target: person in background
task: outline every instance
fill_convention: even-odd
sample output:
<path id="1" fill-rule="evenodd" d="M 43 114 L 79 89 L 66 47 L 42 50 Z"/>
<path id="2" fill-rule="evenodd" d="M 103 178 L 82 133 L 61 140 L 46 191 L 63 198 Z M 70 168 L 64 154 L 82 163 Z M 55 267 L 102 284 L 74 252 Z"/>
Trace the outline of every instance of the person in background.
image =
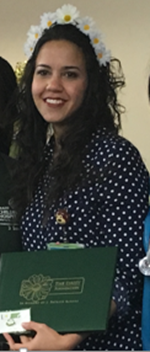
<path id="1" fill-rule="evenodd" d="M 142 304 L 142 340 L 143 350 L 148 351 L 150 351 L 150 184 L 149 187 L 149 210 L 144 223 L 144 229 L 143 242 L 145 253 L 144 258 L 141 259 L 139 263 L 139 268 L 143 275 L 144 273 L 143 297 Z M 149 76 L 148 83 L 148 98 L 150 102 L 150 78 Z M 140 263 L 145 263 L 145 258 L 146 260 L 146 266 L 143 267 L 143 264 L 142 267 L 142 271 Z"/>
<path id="2" fill-rule="evenodd" d="M 95 29 L 93 21 L 88 17 L 80 18 L 79 13 L 73 5 L 64 5 L 54 13 L 44 14 L 41 18 L 40 26 L 31 27 L 25 49 L 31 55 L 26 65 L 15 104 L 20 107 L 13 121 L 18 123 L 19 129 L 16 139 L 18 149 L 17 162 L 14 171 L 14 189 L 13 204 L 19 220 L 24 251 L 46 250 L 51 243 L 74 243 L 85 247 L 110 246 L 118 246 L 118 257 L 111 304 L 109 324 L 107 331 L 90 335 L 73 333 L 61 335 L 51 327 L 32 321 L 23 325 L 26 330 L 34 330 L 37 334 L 32 338 L 22 335 L 20 343 L 15 343 L 12 337 L 6 333 L 4 335 L 9 344 L 11 350 L 18 350 L 23 347 L 32 350 L 136 350 L 142 350 L 141 333 L 142 278 L 138 268 L 138 262 L 143 254 L 142 238 L 144 221 L 148 210 L 148 199 L 149 177 L 148 172 L 136 147 L 118 134 L 121 128 L 121 115 L 124 110 L 118 99 L 118 92 L 125 84 L 120 61 L 112 57 L 102 41 L 102 37 L 99 31 Z"/>
<path id="3" fill-rule="evenodd" d="M 13 95 L 14 95 L 17 88 L 17 81 L 15 73 L 12 67 L 7 60 L 1 57 L 0 58 L 0 152 L 1 152 L 7 155 L 9 154 L 13 131 L 13 126 L 14 125 L 10 124 L 8 129 L 7 127 L 3 128 L 2 129 L 1 124 L 3 124 L 3 119 L 5 119 L 5 114 L 7 110 L 8 106 Z"/>
<path id="4" fill-rule="evenodd" d="M 0 263 L 1 261 L 1 254 L 8 252 L 16 252 L 22 250 L 21 237 L 19 228 L 18 224 L 15 219 L 15 212 L 12 206 L 11 198 L 12 178 L 11 171 L 11 167 L 13 168 L 14 164 L 14 160 L 8 156 L 0 152 Z M 2 334 L 0 334 L 0 350 L 9 350 L 8 345 Z M 13 272 L 12 275 L 16 275 Z M 15 341 L 19 341 L 16 338 Z"/>
<path id="5" fill-rule="evenodd" d="M 11 196 L 12 180 L 11 173 L 11 169 L 13 169 L 13 166 L 16 161 L 9 157 L 9 152 L 12 138 L 13 134 L 13 122 L 10 121 L 8 127 L 3 127 L 4 122 L 5 118 L 5 114 L 14 93 L 17 88 L 17 83 L 15 74 L 10 64 L 4 58 L 0 57 L 0 254 L 7 252 L 21 251 L 22 247 L 21 242 L 21 238 L 19 228 L 17 223 L 15 219 L 15 212 L 12 207 Z M 6 344 L 4 337 L 0 333 L 0 350 L 8 350 L 8 344 Z"/>
<path id="6" fill-rule="evenodd" d="M 13 169 L 13 166 L 16 161 L 9 157 L 9 152 L 12 138 L 13 134 L 13 122 L 12 117 L 8 129 L 7 127 L 3 128 L 4 122 L 6 116 L 5 114 L 9 108 L 10 102 L 17 89 L 17 83 L 15 73 L 12 68 L 8 61 L 1 57 L 0 58 L 0 253 L 20 249 L 20 239 L 18 240 L 18 229 L 16 223 L 17 222 L 13 222 L 14 214 L 14 210 L 12 209 L 10 188 L 12 180 L 11 173 L 11 169 Z"/>

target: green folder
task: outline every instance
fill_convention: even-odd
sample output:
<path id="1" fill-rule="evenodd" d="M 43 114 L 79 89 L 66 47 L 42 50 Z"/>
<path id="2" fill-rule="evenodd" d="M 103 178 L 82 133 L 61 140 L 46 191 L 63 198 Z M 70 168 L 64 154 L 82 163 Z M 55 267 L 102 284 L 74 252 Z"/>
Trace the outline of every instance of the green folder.
<path id="1" fill-rule="evenodd" d="M 66 250 L 27 252 L 3 253 L 1 259 L 0 284 L 0 311 L 11 310 L 16 310 L 26 308 L 31 308 L 31 320 L 44 323 L 61 333 L 70 332 L 82 332 L 103 331 L 107 328 L 115 269 L 117 254 L 117 247 L 100 247 L 98 248 L 70 249 Z"/>

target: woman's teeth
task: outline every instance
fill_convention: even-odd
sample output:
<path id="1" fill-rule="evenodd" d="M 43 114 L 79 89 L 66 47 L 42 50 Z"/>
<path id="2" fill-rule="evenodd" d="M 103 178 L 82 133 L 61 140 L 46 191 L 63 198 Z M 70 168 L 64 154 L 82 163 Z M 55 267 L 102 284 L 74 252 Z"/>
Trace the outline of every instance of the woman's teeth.
<path id="1" fill-rule="evenodd" d="M 59 99 L 52 99 L 48 98 L 47 100 L 46 98 L 46 102 L 52 104 L 58 105 L 63 103 L 63 100 Z"/>

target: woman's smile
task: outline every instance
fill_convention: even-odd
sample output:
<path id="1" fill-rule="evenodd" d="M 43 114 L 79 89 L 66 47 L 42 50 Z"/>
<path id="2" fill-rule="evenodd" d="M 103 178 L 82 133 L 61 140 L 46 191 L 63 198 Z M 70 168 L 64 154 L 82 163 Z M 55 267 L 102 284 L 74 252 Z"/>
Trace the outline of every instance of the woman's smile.
<path id="1" fill-rule="evenodd" d="M 60 99 L 58 98 L 59 99 L 50 98 L 46 98 L 45 101 L 47 104 L 49 106 L 53 108 L 56 108 L 64 105 L 65 104 L 65 100 Z"/>

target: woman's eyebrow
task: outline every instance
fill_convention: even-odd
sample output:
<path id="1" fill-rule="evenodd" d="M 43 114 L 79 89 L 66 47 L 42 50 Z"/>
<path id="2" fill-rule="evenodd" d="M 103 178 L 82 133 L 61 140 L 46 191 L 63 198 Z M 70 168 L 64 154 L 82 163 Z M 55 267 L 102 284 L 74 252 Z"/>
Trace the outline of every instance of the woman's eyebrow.
<path id="1" fill-rule="evenodd" d="M 61 68 L 63 69 L 67 69 L 65 70 L 70 69 L 75 69 L 79 71 L 80 71 L 80 68 L 77 66 L 65 66 Z M 41 67 L 49 69 L 51 69 L 51 66 L 44 64 L 38 64 L 36 67 L 36 68 Z"/>
<path id="2" fill-rule="evenodd" d="M 64 66 L 63 69 L 75 69 L 80 71 L 80 68 L 77 66 Z"/>
<path id="3" fill-rule="evenodd" d="M 49 69 L 52 68 L 48 65 L 44 64 L 39 64 L 35 67 L 38 68 L 36 67 L 41 67 Z"/>

